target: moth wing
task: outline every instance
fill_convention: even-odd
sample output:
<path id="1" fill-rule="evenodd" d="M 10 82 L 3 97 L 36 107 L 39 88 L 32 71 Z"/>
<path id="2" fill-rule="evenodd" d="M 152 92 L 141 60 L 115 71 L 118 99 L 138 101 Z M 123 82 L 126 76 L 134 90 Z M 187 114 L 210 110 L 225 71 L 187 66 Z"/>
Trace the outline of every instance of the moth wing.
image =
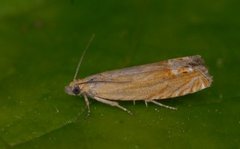
<path id="1" fill-rule="evenodd" d="M 138 79 L 132 76 L 137 76 L 138 74 L 142 74 L 151 72 L 155 71 L 159 71 L 167 69 L 169 67 L 166 62 L 167 61 L 162 61 L 164 62 L 160 62 L 149 64 L 143 65 L 130 67 L 126 68 L 109 71 L 90 76 L 84 79 L 87 83 L 88 81 L 97 82 L 120 82 L 118 83 L 124 82 L 128 82 Z"/>
<path id="2" fill-rule="evenodd" d="M 186 94 L 192 93 L 210 86 L 212 80 L 206 68 L 203 64 L 203 61 L 200 56 L 192 56 L 190 57 L 186 57 L 173 59 L 156 63 L 122 69 L 111 71 L 104 72 L 99 74 L 88 77 L 86 80 L 90 80 L 93 82 L 88 84 L 89 92 L 91 92 L 92 96 L 95 96 L 111 100 L 143 100 L 162 99 L 185 95 Z"/>

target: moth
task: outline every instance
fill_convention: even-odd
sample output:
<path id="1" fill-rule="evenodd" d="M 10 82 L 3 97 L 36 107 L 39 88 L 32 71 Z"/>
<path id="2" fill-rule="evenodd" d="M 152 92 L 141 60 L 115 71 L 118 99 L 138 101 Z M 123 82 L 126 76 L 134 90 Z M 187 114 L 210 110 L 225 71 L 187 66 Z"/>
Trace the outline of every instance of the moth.
<path id="1" fill-rule="evenodd" d="M 96 74 L 86 77 L 82 79 L 76 79 L 77 74 L 82 60 L 83 55 L 85 54 L 86 49 L 81 58 L 74 77 L 73 81 L 69 85 L 65 87 L 65 92 L 70 95 L 78 96 L 82 95 L 84 99 L 89 113 L 90 111 L 88 96 L 102 103 L 119 108 L 129 113 L 131 113 L 129 110 L 119 104 L 118 101 L 145 101 L 146 105 L 149 102 L 156 104 L 160 106 L 172 109 L 176 109 L 176 108 L 165 105 L 157 101 L 160 100 L 167 99 L 182 96 L 196 92 L 204 89 L 211 86 L 212 80 L 212 76 L 208 73 L 208 69 L 205 67 L 204 62 L 200 55 L 189 56 L 185 57 L 171 59 L 154 63 L 137 66 L 109 71 L 104 72 Z"/>

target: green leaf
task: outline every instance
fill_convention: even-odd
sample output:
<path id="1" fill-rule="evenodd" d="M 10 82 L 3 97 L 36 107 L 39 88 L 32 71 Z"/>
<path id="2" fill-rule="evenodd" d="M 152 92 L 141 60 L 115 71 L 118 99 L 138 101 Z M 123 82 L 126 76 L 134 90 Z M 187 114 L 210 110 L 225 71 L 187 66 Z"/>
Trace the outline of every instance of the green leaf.
<path id="1" fill-rule="evenodd" d="M 240 120 L 240 96 L 239 92 L 240 72 L 238 64 L 240 63 L 239 38 L 239 3 L 232 0 L 214 1 L 159 1 L 155 0 L 143 1 L 136 0 L 130 1 L 80 1 L 74 0 L 52 1 L 19 1 L 15 0 L 9 1 L 4 0 L 0 7 L 0 94 L 0 149 L 4 148 L 22 149 L 43 148 L 47 149 L 58 148 L 137 148 L 239 148 Z M 64 87 L 72 80 L 78 60 L 93 32 L 97 35 L 87 52 L 80 69 L 79 77 L 83 78 L 92 74 L 108 70 L 149 63 L 176 57 L 200 54 L 205 60 L 214 81 L 212 87 L 203 91 L 190 95 L 162 101 L 166 105 L 177 107 L 177 112 L 150 104 L 146 108 L 143 102 L 136 102 L 135 107 L 131 101 L 119 103 L 133 112 L 132 116 L 116 108 L 91 100 L 91 114 L 88 118 L 83 98 L 70 96 L 64 92 Z"/>

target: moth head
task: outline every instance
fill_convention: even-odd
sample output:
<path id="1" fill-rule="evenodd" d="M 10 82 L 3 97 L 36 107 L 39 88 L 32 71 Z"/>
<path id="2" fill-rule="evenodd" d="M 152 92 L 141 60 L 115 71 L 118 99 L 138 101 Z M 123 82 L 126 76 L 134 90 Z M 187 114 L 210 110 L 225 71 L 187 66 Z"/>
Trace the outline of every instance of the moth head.
<path id="1" fill-rule="evenodd" d="M 81 88 L 77 82 L 74 81 L 72 82 L 67 86 L 65 86 L 65 91 L 67 94 L 77 96 L 81 94 Z"/>
<path id="2" fill-rule="evenodd" d="M 78 63 L 75 74 L 74 75 L 73 81 L 67 86 L 65 86 L 65 92 L 70 95 L 76 95 L 74 96 L 81 95 L 82 91 L 79 83 L 77 79 L 76 81 L 76 78 L 79 72 L 79 69 L 81 65 L 83 58 L 86 52 L 86 51 L 90 45 L 90 44 L 94 38 L 95 36 L 95 34 L 93 34 L 86 47 Z"/>

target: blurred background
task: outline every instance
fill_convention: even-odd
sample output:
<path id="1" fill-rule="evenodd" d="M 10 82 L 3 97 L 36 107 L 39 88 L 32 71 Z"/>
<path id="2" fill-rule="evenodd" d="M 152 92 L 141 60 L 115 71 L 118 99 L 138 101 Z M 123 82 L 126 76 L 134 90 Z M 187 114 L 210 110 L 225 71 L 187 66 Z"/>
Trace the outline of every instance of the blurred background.
<path id="1" fill-rule="evenodd" d="M 156 0 L 126 0 L 116 1 L 108 0 L 104 1 L 92 0 L 85 1 L 75 0 L 26 0 L 22 1 L 16 0 L 0 0 L 0 149 L 50 149 L 55 148 L 59 149 L 92 148 L 127 148 L 131 149 L 164 148 L 240 148 L 240 95 L 239 91 L 240 73 L 239 67 L 240 61 L 240 50 L 239 37 L 240 33 L 239 0 L 204 0 L 200 1 Z M 130 102 L 121 102 L 121 104 L 133 112 L 132 116 L 116 108 L 91 100 L 91 115 L 87 117 L 85 105 L 82 97 L 69 96 L 64 93 L 64 88 L 73 78 L 77 63 L 84 48 L 93 33 L 97 34 L 95 38 L 87 52 L 80 69 L 79 79 L 103 71 L 159 61 L 177 57 L 200 54 L 204 59 L 214 80 L 212 87 L 198 93 L 161 102 L 179 109 L 175 111 L 151 105 L 146 108 L 143 102 L 137 102 L 135 106 Z"/>

